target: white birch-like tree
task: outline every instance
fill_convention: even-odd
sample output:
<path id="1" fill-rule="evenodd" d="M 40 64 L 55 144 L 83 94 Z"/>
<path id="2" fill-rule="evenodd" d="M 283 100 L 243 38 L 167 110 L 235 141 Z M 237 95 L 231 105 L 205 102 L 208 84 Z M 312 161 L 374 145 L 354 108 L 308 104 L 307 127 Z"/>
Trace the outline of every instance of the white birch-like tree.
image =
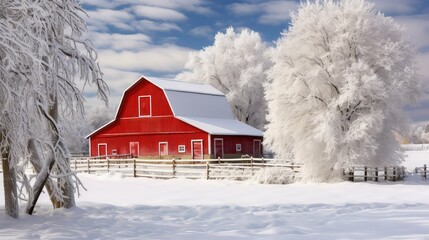
<path id="1" fill-rule="evenodd" d="M 26 211 L 30 215 L 45 184 L 55 207 L 74 207 L 74 189 L 78 180 L 69 169 L 69 154 L 62 137 L 61 126 L 65 125 L 59 116 L 66 115 L 70 119 L 83 113 L 83 97 L 75 82 L 80 79 L 89 84 L 94 84 L 98 87 L 101 99 L 106 100 L 107 87 L 102 79 L 102 74 L 96 61 L 97 56 L 89 41 L 83 39 L 83 35 L 86 30 L 85 23 L 81 16 L 84 12 L 79 1 L 73 0 L 36 1 L 26 0 L 20 1 L 6 0 L 1 2 L 0 21 L 0 78 L 0 89 L 3 93 L 0 97 L 3 114 L 0 118 L 2 155 L 7 157 L 2 161 L 12 175 L 4 177 L 5 185 L 12 186 L 5 190 L 6 202 L 12 202 L 11 206 L 6 205 L 6 212 L 13 217 L 18 217 L 17 206 L 16 180 L 21 182 L 20 197 L 29 202 Z M 22 169 L 29 161 L 37 172 L 35 183 L 32 187 Z"/>
<path id="2" fill-rule="evenodd" d="M 229 27 L 224 34 L 220 32 L 216 34 L 214 44 L 200 51 L 191 53 L 185 66 L 186 70 L 175 77 L 180 80 L 207 83 L 211 85 L 220 91 L 225 94 L 232 107 L 235 117 L 239 120 L 262 130 L 265 124 L 266 106 L 263 85 L 266 81 L 265 71 L 270 67 L 270 62 L 266 54 L 266 46 L 258 33 L 248 29 L 244 29 L 239 32 L 235 32 L 233 28 Z"/>
<path id="3" fill-rule="evenodd" d="M 268 121 L 264 144 L 281 157 L 292 157 L 295 162 L 304 164 L 302 178 L 306 181 L 329 181 L 338 177 L 342 169 L 358 165 L 382 166 L 399 164 L 404 158 L 393 132 L 401 127 L 404 103 L 417 102 L 422 84 L 416 76 L 415 50 L 412 44 L 403 37 L 403 28 L 392 19 L 376 11 L 373 4 L 364 0 L 322 0 L 313 2 L 302 3 L 298 11 L 293 13 L 290 27 L 277 42 L 272 56 L 273 66 L 268 72 L 269 82 L 266 89 L 266 97 L 268 104 Z"/>

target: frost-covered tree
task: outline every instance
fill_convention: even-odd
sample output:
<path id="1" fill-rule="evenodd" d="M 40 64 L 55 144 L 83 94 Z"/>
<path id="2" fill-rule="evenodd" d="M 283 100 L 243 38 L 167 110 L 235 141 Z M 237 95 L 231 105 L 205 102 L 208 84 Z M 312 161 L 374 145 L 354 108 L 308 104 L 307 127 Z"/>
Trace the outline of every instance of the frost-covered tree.
<path id="1" fill-rule="evenodd" d="M 78 0 L 50 1 L 38 1 L 26 0 L 20 1 L 6 0 L 0 2 L 0 89 L 1 93 L 0 100 L 2 112 L 0 118 L 1 148 L 4 166 L 9 169 L 10 176 L 4 175 L 4 180 L 10 187 L 5 190 L 6 202 L 11 201 L 13 206 L 6 205 L 6 212 L 13 217 L 18 216 L 17 205 L 16 181 L 20 181 L 22 186 L 19 197 L 29 202 L 25 212 L 31 214 L 43 187 L 46 186 L 55 207 L 74 207 L 74 189 L 77 179 L 70 170 L 68 148 L 64 145 L 61 129 L 62 124 L 60 116 L 68 115 L 69 120 L 83 113 L 83 98 L 80 91 L 76 86 L 75 80 L 81 79 L 87 83 L 97 85 L 101 99 L 107 100 L 106 95 L 107 87 L 101 78 L 102 74 L 96 61 L 97 57 L 90 43 L 81 37 L 86 30 L 85 22 L 81 17 L 82 9 Z M 23 170 L 27 163 L 31 163 L 37 172 L 36 179 L 32 187 Z"/>
<path id="2" fill-rule="evenodd" d="M 84 117 L 78 117 L 74 118 L 74 123 L 68 127 L 64 128 L 65 132 L 64 137 L 66 144 L 71 153 L 86 153 L 89 148 L 89 142 L 85 137 L 91 132 L 99 128 L 104 125 L 110 121 L 114 118 L 115 111 L 113 108 L 109 107 L 103 105 L 103 106 L 94 107 L 89 110 Z"/>
<path id="3" fill-rule="evenodd" d="M 237 119 L 262 130 L 265 124 L 266 104 L 264 98 L 263 84 L 266 80 L 265 70 L 271 65 L 266 55 L 266 47 L 259 34 L 253 31 L 246 29 L 237 32 L 231 27 L 224 33 L 216 33 L 214 44 L 200 51 L 191 53 L 185 67 L 187 70 L 175 77 L 180 80 L 207 83 L 225 94 L 232 107 L 233 112 Z"/>
<path id="4" fill-rule="evenodd" d="M 272 57 L 274 64 L 267 74 L 270 82 L 266 89 L 266 97 L 268 104 L 267 129 L 264 143 L 280 157 L 292 156 L 296 162 L 304 164 L 302 175 L 303 180 L 318 181 L 332 180 L 344 168 L 362 164 L 380 166 L 400 163 L 403 158 L 399 144 L 395 141 L 394 130 L 400 128 L 403 117 L 401 105 L 418 100 L 421 82 L 416 78 L 415 51 L 413 45 L 403 38 L 403 28 L 391 18 L 375 11 L 373 4 L 363 0 L 321 1 L 302 3 L 298 11 L 293 13 L 290 27 L 277 42 Z"/>

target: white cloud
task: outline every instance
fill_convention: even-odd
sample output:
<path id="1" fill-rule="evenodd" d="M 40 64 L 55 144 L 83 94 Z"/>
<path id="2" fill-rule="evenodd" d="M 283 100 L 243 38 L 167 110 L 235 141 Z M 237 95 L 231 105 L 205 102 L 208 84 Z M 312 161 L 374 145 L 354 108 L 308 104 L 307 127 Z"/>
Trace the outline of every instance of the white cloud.
<path id="1" fill-rule="evenodd" d="M 194 28 L 190 30 L 190 34 L 196 36 L 200 36 L 207 37 L 211 38 L 213 33 L 213 31 L 211 27 L 209 26 L 201 26 Z"/>
<path id="2" fill-rule="evenodd" d="M 182 10 L 199 13 L 200 14 L 213 14 L 212 10 L 206 5 L 209 5 L 209 1 L 205 0 L 114 0 L 116 1 L 108 0 L 85 0 L 85 4 L 98 7 L 109 8 L 115 8 L 126 5 L 138 6 L 140 5 L 158 7 L 171 9 Z"/>
<path id="3" fill-rule="evenodd" d="M 128 34 L 108 33 L 104 33 L 94 32 L 90 34 L 90 39 L 93 39 L 93 42 L 97 49 L 103 49 L 124 50 L 137 49 L 146 47 L 151 43 L 151 38 L 144 34 Z"/>
<path id="4" fill-rule="evenodd" d="M 177 31 L 181 31 L 182 29 L 177 25 L 173 23 L 161 23 L 148 20 L 142 20 L 135 23 L 134 24 L 136 28 L 142 31 L 173 31 L 173 30 Z"/>
<path id="5" fill-rule="evenodd" d="M 370 0 L 375 4 L 375 8 L 380 11 L 388 15 L 405 14 L 409 14 L 417 11 L 419 2 L 418 0 Z"/>
<path id="6" fill-rule="evenodd" d="M 119 10 L 101 9 L 91 11 L 87 11 L 89 18 L 87 19 L 87 23 L 92 26 L 92 29 L 97 28 L 95 29 L 107 30 L 107 26 L 113 26 L 119 29 L 126 30 L 133 30 L 133 27 L 127 23 L 134 21 L 134 16 L 126 11 Z"/>
<path id="7" fill-rule="evenodd" d="M 398 16 L 394 17 L 395 20 L 401 24 L 406 28 L 405 34 L 407 34 L 410 39 L 413 43 L 415 43 L 417 48 L 429 47 L 429 12 L 428 14 L 416 15 L 402 16 Z"/>
<path id="8" fill-rule="evenodd" d="M 169 9 L 157 7 L 143 6 L 136 6 L 131 9 L 135 12 L 135 13 L 141 17 L 158 20 L 178 21 L 187 19 L 185 15 L 177 11 Z"/>
<path id="9" fill-rule="evenodd" d="M 229 10 L 238 15 L 249 15 L 257 13 L 261 11 L 262 10 L 258 7 L 259 5 L 259 4 L 241 3 L 235 3 L 227 6 Z"/>
<path id="10" fill-rule="evenodd" d="M 177 72 L 183 69 L 184 64 L 187 60 L 189 52 L 194 49 L 191 49 L 180 47 L 173 45 L 151 45 L 146 48 L 132 51 L 128 50 L 123 51 L 105 50 L 99 51 L 99 55 L 101 66 L 111 68 L 129 71 L 142 71 L 169 72 Z"/>
<path id="11" fill-rule="evenodd" d="M 272 1 L 257 3 L 235 3 L 227 6 L 228 9 L 235 14 L 240 15 L 247 15 L 260 14 L 258 21 L 263 24 L 280 24 L 290 20 L 290 11 L 298 10 L 299 3 L 295 1 L 291 0 L 285 1 Z"/>

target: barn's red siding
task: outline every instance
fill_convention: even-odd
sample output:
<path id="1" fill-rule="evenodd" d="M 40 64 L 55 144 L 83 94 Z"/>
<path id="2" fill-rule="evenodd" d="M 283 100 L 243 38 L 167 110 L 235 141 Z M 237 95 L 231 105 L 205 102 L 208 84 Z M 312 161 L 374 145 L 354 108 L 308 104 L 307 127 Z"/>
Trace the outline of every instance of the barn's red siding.
<path id="1" fill-rule="evenodd" d="M 261 144 L 260 153 L 255 155 L 254 150 L 254 140 L 260 140 L 262 144 L 262 137 L 242 136 L 228 136 L 216 135 L 212 135 L 211 138 L 211 146 L 213 146 L 211 149 L 211 154 L 215 156 L 215 139 L 222 139 L 223 141 L 224 155 L 228 155 L 231 156 L 236 155 L 236 157 L 238 157 L 242 155 L 247 155 L 255 157 L 261 157 L 262 153 L 262 146 Z M 241 151 L 236 151 L 236 144 L 241 144 Z"/>
<path id="2" fill-rule="evenodd" d="M 208 154 L 208 134 L 203 132 L 193 132 L 191 133 L 163 134 L 132 135 L 110 136 L 91 138 L 91 156 L 98 156 L 98 144 L 106 142 L 108 155 L 111 155 L 113 150 L 116 149 L 118 154 L 130 154 L 129 143 L 132 142 L 139 142 L 139 156 L 159 156 L 159 142 L 168 142 L 168 155 L 191 155 L 191 140 L 203 140 L 203 145 L 204 153 Z M 185 145 L 185 153 L 178 153 L 178 145 Z"/>
<path id="3" fill-rule="evenodd" d="M 172 116 L 173 114 L 166 98 L 162 89 L 159 88 L 151 83 L 144 80 L 139 83 L 135 85 L 130 89 L 128 90 L 121 103 L 120 109 L 118 113 L 120 118 L 130 118 L 139 116 L 138 111 L 138 96 L 151 95 L 152 107 L 152 116 Z"/>
<path id="4" fill-rule="evenodd" d="M 143 78 L 139 82 L 135 84 L 125 92 L 115 121 L 94 133 L 90 137 L 90 156 L 98 156 L 98 147 L 100 144 L 107 145 L 107 154 L 131 154 L 130 143 L 134 146 L 138 143 L 139 156 L 155 157 L 159 155 L 159 142 L 168 142 L 168 156 L 192 156 L 192 140 L 203 140 L 203 151 L 204 155 L 210 154 L 214 158 L 214 138 L 222 138 L 224 141 L 224 155 L 235 156 L 247 154 L 253 156 L 253 139 L 263 139 L 260 137 L 238 136 L 212 136 L 202 130 L 195 127 L 175 118 L 163 90 Z M 146 96 L 151 95 L 151 116 L 139 117 L 139 96 Z M 185 153 L 178 153 L 178 145 L 185 145 Z M 236 143 L 242 144 L 242 151 L 237 153 L 236 149 Z"/>

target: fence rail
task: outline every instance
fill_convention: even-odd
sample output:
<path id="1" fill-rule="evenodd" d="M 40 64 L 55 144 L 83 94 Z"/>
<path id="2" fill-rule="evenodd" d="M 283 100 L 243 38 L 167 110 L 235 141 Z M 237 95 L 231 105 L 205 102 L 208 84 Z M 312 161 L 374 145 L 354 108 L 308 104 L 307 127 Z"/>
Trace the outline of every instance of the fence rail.
<path id="1" fill-rule="evenodd" d="M 395 182 L 404 179 L 406 175 L 405 167 L 401 166 L 379 167 L 358 166 L 347 170 L 344 170 L 343 174 L 345 178 L 349 181 L 391 181 Z"/>
<path id="2" fill-rule="evenodd" d="M 425 163 L 423 167 L 416 167 L 415 169 L 415 173 L 419 174 L 422 178 L 427 179 L 429 172 L 428 172 L 429 170 L 429 169 L 428 169 L 426 164 Z"/>
<path id="3" fill-rule="evenodd" d="M 251 178 L 259 170 L 263 168 L 277 167 L 282 168 L 288 168 L 296 171 L 301 165 L 287 164 L 281 164 L 275 163 L 272 159 L 256 158 L 220 159 L 173 159 L 169 160 L 151 159 L 113 159 L 107 158 L 103 159 L 83 158 L 73 158 L 70 163 L 72 170 L 79 172 L 93 173 L 98 172 L 111 172 L 113 171 L 120 172 L 126 176 L 135 177 L 168 178 L 174 178 L 178 177 L 192 179 L 220 179 L 243 180 Z"/>
<path id="4" fill-rule="evenodd" d="M 253 177 L 258 171 L 264 168 L 283 168 L 290 169 L 294 172 L 299 174 L 301 165 L 290 163 L 279 163 L 276 159 L 254 158 L 220 159 L 147 159 L 125 158 L 118 158 L 113 158 L 105 157 L 103 158 L 75 157 L 70 160 L 70 166 L 72 170 L 78 173 L 96 173 L 119 172 L 128 177 L 143 177 L 165 179 L 175 178 L 200 179 L 218 179 L 241 180 L 246 180 Z M 345 180 L 352 181 L 396 181 L 403 180 L 406 175 L 405 168 L 396 166 L 386 167 L 379 167 L 358 166 L 344 170 L 343 175 Z M 425 179 L 427 178 L 429 169 L 424 165 L 423 167 L 414 169 L 418 173 Z M 122 156 L 126 158 L 131 156 Z"/>

